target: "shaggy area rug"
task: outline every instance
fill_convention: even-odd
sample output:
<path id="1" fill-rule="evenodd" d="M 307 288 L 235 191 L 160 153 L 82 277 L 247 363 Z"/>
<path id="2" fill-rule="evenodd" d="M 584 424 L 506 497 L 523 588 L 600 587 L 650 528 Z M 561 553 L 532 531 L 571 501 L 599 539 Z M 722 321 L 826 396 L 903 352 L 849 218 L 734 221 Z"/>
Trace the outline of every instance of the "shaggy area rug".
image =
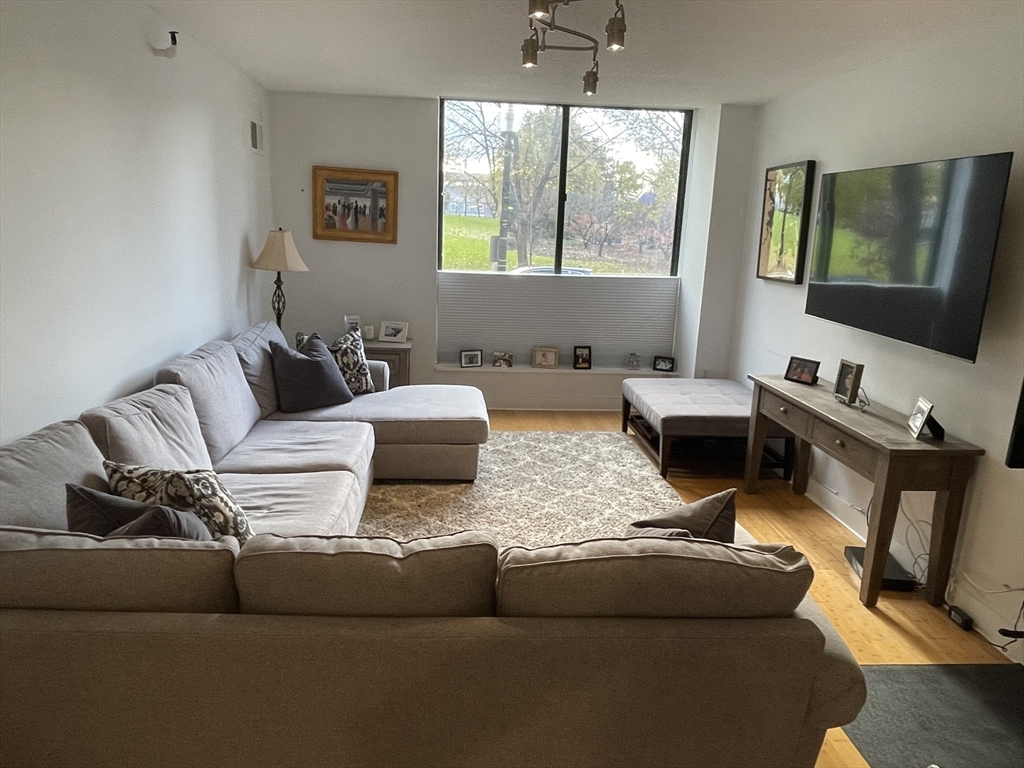
<path id="1" fill-rule="evenodd" d="M 481 447 L 479 476 L 475 483 L 382 483 L 372 487 L 358 530 L 358 535 L 383 535 L 403 539 L 468 530 L 487 530 L 496 534 L 500 545 L 535 546 L 602 536 L 618 536 L 630 522 L 670 510 L 683 502 L 627 434 L 592 432 L 492 432 L 487 443 Z"/>

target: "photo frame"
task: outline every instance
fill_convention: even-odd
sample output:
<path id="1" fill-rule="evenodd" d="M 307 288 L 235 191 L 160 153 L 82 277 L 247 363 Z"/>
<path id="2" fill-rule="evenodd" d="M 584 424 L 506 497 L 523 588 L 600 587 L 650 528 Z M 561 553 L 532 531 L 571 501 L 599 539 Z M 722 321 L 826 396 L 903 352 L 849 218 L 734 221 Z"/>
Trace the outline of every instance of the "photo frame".
<path id="1" fill-rule="evenodd" d="M 531 366 L 537 368 L 558 368 L 559 349 L 551 347 L 533 347 L 531 355 Z"/>
<path id="2" fill-rule="evenodd" d="M 397 321 L 382 321 L 378 341 L 393 343 L 401 343 L 407 341 L 407 336 L 409 323 Z"/>
<path id="3" fill-rule="evenodd" d="M 659 356 L 655 356 L 653 363 L 653 370 L 661 372 L 674 372 L 675 366 L 675 357 Z"/>
<path id="4" fill-rule="evenodd" d="M 757 263 L 757 278 L 792 284 L 802 284 L 805 265 L 815 174 L 815 160 L 807 161 L 766 168 L 763 192 L 763 204 Z"/>
<path id="5" fill-rule="evenodd" d="M 841 359 L 833 390 L 833 395 L 836 400 L 848 405 L 853 405 L 857 403 L 860 386 L 864 365 Z"/>
<path id="6" fill-rule="evenodd" d="M 588 370 L 592 369 L 592 350 L 591 346 L 574 346 L 573 351 L 573 369 L 578 370 Z"/>
<path id="7" fill-rule="evenodd" d="M 344 315 L 344 332 L 347 333 L 353 331 L 353 330 L 361 332 L 360 324 L 360 317 L 357 315 Z"/>
<path id="8" fill-rule="evenodd" d="M 820 366 L 820 361 L 791 356 L 784 375 L 784 379 L 791 382 L 804 384 L 813 386 L 817 383 L 818 379 L 817 373 Z"/>
<path id="9" fill-rule="evenodd" d="M 460 351 L 460 367 L 465 368 L 469 368 L 482 367 L 483 363 L 483 353 L 479 348 L 474 350 L 464 350 Z"/>
<path id="10" fill-rule="evenodd" d="M 917 401 L 907 423 L 907 428 L 915 439 L 920 437 L 930 417 L 934 407 L 932 403 L 923 397 L 918 397 Z"/>
<path id="11" fill-rule="evenodd" d="M 512 352 L 505 352 L 495 351 L 492 356 L 492 366 L 496 367 L 513 368 L 514 356 Z"/>
<path id="12" fill-rule="evenodd" d="M 373 243 L 393 244 L 397 243 L 397 217 L 398 173 L 393 171 L 381 171 L 323 166 L 313 166 L 313 239 L 353 241 Z"/>

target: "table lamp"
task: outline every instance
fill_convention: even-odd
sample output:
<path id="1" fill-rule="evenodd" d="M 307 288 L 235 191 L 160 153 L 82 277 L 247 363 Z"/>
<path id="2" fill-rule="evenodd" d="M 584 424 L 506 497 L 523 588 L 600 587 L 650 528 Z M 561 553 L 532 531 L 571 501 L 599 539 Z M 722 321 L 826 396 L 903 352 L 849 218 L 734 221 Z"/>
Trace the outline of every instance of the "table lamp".
<path id="1" fill-rule="evenodd" d="M 265 246 L 252 268 L 277 272 L 275 283 L 276 287 L 272 299 L 272 307 L 275 313 L 278 327 L 281 328 L 281 320 L 286 304 L 285 298 L 282 286 L 281 272 L 286 271 L 304 272 L 309 270 L 298 254 L 291 231 L 280 229 L 270 231 Z"/>

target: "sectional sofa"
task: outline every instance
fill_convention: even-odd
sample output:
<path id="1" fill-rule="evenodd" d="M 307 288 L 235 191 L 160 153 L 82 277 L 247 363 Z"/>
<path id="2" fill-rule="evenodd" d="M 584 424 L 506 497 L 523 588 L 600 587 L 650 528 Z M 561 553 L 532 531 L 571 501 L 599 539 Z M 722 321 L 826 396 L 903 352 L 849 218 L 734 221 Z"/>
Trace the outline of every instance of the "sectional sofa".
<path id="1" fill-rule="evenodd" d="M 370 423 L 353 419 L 354 408 L 302 418 L 275 416 L 260 399 L 256 367 L 245 368 L 238 340 L 208 344 L 162 369 L 153 388 L 47 427 L 0 449 L 0 765 L 295 766 L 813 766 L 826 730 L 852 721 L 865 700 L 864 677 L 840 637 L 805 593 L 813 574 L 804 556 L 783 545 L 758 545 L 740 529 L 737 546 L 648 538 L 603 539 L 534 549 L 504 548 L 487 532 L 458 532 L 409 542 L 353 536 L 381 446 L 390 445 L 431 472 L 431 453 L 444 443 L 381 406 Z M 243 544 L 228 536 L 204 543 L 158 538 L 105 539 L 66 531 L 64 482 L 105 490 L 103 460 L 215 471 L 249 516 L 255 535 Z M 459 425 L 448 436 L 469 435 L 469 425 Z"/>

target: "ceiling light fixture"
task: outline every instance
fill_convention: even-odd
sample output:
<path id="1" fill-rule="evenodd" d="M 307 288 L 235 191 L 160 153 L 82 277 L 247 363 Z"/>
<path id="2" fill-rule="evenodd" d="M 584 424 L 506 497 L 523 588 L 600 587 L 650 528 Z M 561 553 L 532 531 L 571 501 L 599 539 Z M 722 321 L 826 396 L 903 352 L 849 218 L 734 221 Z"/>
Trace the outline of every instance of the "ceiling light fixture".
<path id="1" fill-rule="evenodd" d="M 555 19 L 556 5 L 566 5 L 578 0 L 558 0 L 554 4 L 548 0 L 529 0 L 528 16 L 531 36 L 525 39 L 521 48 L 522 54 L 522 67 L 531 68 L 538 66 L 538 52 L 549 50 L 582 51 L 591 52 L 593 65 L 584 75 L 584 95 L 591 96 L 596 94 L 598 81 L 598 56 L 599 43 L 595 38 L 573 29 L 558 25 Z M 605 29 L 607 37 L 607 50 L 614 52 L 622 50 L 625 46 L 626 21 L 624 8 L 620 0 L 615 0 L 616 9 Z M 589 44 L 575 46 L 547 44 L 546 35 L 548 31 L 562 32 L 585 40 Z"/>

